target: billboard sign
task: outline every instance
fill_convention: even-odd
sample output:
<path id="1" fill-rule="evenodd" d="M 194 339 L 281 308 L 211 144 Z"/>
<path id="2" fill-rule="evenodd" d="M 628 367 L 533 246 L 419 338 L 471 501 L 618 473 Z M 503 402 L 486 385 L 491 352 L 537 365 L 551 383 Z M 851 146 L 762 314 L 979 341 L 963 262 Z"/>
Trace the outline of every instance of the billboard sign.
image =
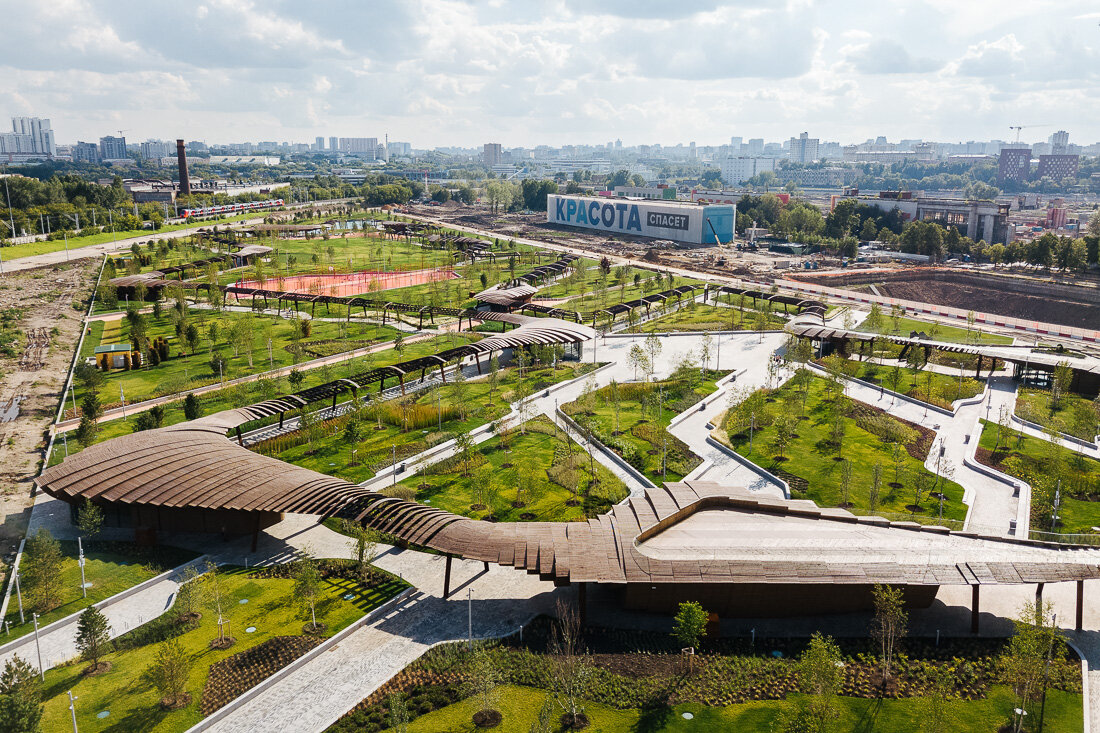
<path id="1" fill-rule="evenodd" d="M 714 237 L 710 226 L 716 226 L 721 241 L 729 241 L 732 236 L 733 205 L 702 206 L 669 203 L 658 200 L 609 200 L 602 198 L 552 194 L 547 198 L 547 222 L 621 234 L 667 239 L 691 243 L 712 242 Z"/>

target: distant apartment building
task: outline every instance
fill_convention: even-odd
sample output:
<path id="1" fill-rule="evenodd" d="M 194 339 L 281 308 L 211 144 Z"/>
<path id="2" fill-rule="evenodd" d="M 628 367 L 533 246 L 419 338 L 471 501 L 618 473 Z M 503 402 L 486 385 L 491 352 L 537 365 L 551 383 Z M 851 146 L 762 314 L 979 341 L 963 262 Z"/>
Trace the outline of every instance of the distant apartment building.
<path id="1" fill-rule="evenodd" d="M 801 163 L 811 163 L 819 158 L 818 150 L 820 141 L 816 138 L 809 138 L 807 132 L 803 132 L 797 138 L 791 137 L 789 143 L 789 161 Z"/>
<path id="2" fill-rule="evenodd" d="M 71 158 L 73 162 L 87 162 L 94 163 L 99 161 L 99 149 L 96 143 L 79 141 L 72 147 Z"/>
<path id="3" fill-rule="evenodd" d="M 774 158 L 736 156 L 729 156 L 721 161 L 721 175 L 723 183 L 727 185 L 739 185 L 765 171 L 774 171 L 776 162 Z"/>
<path id="4" fill-rule="evenodd" d="M 26 117 L 12 117 L 12 128 L 10 132 L 0 133 L 0 153 L 8 155 L 10 160 L 17 156 L 24 158 L 31 158 L 35 157 L 50 158 L 56 156 L 56 147 L 49 119 Z"/>
<path id="5" fill-rule="evenodd" d="M 1032 153 L 1030 147 L 1006 147 L 1001 150 L 998 168 L 998 181 L 1002 185 L 1006 182 L 1025 183 L 1030 177 L 1030 165 Z"/>
<path id="6" fill-rule="evenodd" d="M 331 136 L 328 139 L 328 150 L 334 152 L 339 151 L 339 138 Z"/>
<path id="7" fill-rule="evenodd" d="M 1056 182 L 1060 182 L 1066 178 L 1076 178 L 1079 165 L 1079 155 L 1051 154 L 1049 155 L 1040 155 L 1036 177 L 1040 179 L 1048 176 Z"/>
<path id="8" fill-rule="evenodd" d="M 502 145 L 498 143 L 487 143 L 483 145 L 483 161 L 486 166 L 490 167 L 501 164 L 503 161 Z"/>
<path id="9" fill-rule="evenodd" d="M 829 167 L 831 168 L 798 169 L 781 171 L 777 174 L 781 182 L 794 181 L 798 186 L 809 187 L 839 187 L 853 183 L 856 179 L 859 172 L 850 168 Z"/>
<path id="10" fill-rule="evenodd" d="M 752 138 L 754 139 L 749 139 L 742 151 L 746 155 L 751 157 L 755 156 L 758 157 L 762 155 L 764 151 L 765 145 L 764 139 L 760 138 Z"/>
<path id="11" fill-rule="evenodd" d="M 1052 134 L 1048 141 L 1051 147 L 1050 154 L 1055 155 L 1065 155 L 1068 151 L 1069 133 L 1063 130 L 1059 130 Z"/>
<path id="12" fill-rule="evenodd" d="M 122 160 L 128 158 L 125 137 L 105 136 L 100 138 L 99 145 L 99 151 L 101 160 Z"/>
<path id="13" fill-rule="evenodd" d="M 411 143 L 407 142 L 398 142 L 387 142 L 387 151 L 390 156 L 407 156 L 411 155 Z"/>
<path id="14" fill-rule="evenodd" d="M 384 160 L 387 156 L 386 150 L 384 145 L 380 145 L 378 139 L 373 137 L 363 138 L 355 137 L 357 138 L 339 138 L 339 152 L 363 157 L 370 160 Z"/>
<path id="15" fill-rule="evenodd" d="M 158 160 L 169 156 L 175 146 L 169 146 L 168 142 L 157 140 L 148 140 L 140 144 L 140 153 L 142 158 L 146 160 Z"/>

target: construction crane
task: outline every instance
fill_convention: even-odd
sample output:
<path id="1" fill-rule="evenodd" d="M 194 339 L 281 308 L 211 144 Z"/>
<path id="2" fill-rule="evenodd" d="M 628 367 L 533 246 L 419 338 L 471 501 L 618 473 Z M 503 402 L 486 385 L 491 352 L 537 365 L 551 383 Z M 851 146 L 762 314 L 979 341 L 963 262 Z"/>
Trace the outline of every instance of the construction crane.
<path id="1" fill-rule="evenodd" d="M 1025 129 L 1043 127 L 1047 127 L 1051 125 L 1047 124 L 1034 124 L 1032 125 L 1022 125 L 1010 126 L 1009 130 L 1010 129 L 1016 130 L 1016 138 L 1015 142 L 1018 143 L 1020 142 L 1020 130 Z"/>

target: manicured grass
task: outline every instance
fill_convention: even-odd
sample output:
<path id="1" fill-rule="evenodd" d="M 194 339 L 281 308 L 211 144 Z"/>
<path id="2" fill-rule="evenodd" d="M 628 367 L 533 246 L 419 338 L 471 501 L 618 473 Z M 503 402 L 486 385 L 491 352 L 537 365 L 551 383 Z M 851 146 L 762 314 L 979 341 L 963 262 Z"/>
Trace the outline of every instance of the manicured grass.
<path id="1" fill-rule="evenodd" d="M 499 521 L 571 521 L 601 514 L 627 495 L 627 489 L 618 478 L 587 454 L 548 419 L 540 416 L 518 428 L 495 436 L 477 446 L 465 466 L 461 456 L 450 459 L 404 481 L 400 485 L 416 489 L 416 499 L 436 508 L 475 518 L 490 515 Z"/>
<path id="2" fill-rule="evenodd" d="M 500 385 L 490 391 L 489 377 L 457 383 L 451 378 L 447 386 L 442 385 L 410 395 L 405 401 L 398 397 L 381 406 L 373 405 L 364 408 L 362 439 L 351 445 L 344 438 L 344 428 L 349 418 L 340 419 L 310 442 L 303 442 L 302 435 L 279 437 L 257 445 L 253 449 L 291 463 L 356 482 L 370 478 L 394 460 L 400 461 L 509 413 L 512 402 L 521 394 L 530 394 L 554 384 L 575 378 L 591 370 L 593 365 L 560 361 L 557 369 L 546 367 L 528 370 L 522 377 L 514 367 L 500 370 Z M 408 405 L 405 415 L 417 414 L 406 430 L 401 405 Z"/>
<path id="3" fill-rule="evenodd" d="M 73 250 L 93 245 L 139 237 L 150 237 L 157 234 L 202 226 L 213 226 L 261 216 L 254 212 L 247 214 L 200 222 L 192 222 L 176 225 L 165 225 L 156 230 L 146 229 L 120 231 L 113 233 L 109 231 L 77 237 L 69 236 L 67 248 Z M 67 247 L 64 239 L 43 241 L 7 246 L 2 249 L 5 261 L 51 252 L 62 251 Z"/>
<path id="4" fill-rule="evenodd" d="M 902 316 L 895 321 L 887 310 L 883 312 L 881 324 L 876 328 L 871 328 L 865 321 L 855 328 L 860 331 L 888 335 L 898 335 L 907 337 L 914 331 L 925 333 L 934 340 L 955 343 L 1012 344 L 1013 338 L 982 332 L 976 327 L 968 332 L 966 328 L 954 326 Z"/>
<path id="5" fill-rule="evenodd" d="M 85 581 L 92 584 L 85 599 L 80 586 L 81 574 L 77 559 L 78 549 L 76 542 L 66 541 L 59 542 L 64 556 L 60 573 L 60 605 L 39 616 L 39 627 L 47 625 L 189 561 L 198 556 L 196 552 L 170 547 L 159 547 L 154 550 L 113 542 L 93 542 L 85 542 Z M 17 599 L 14 590 L 5 621 L 10 624 L 11 639 L 33 632 L 34 628 L 31 614 L 35 607 L 31 599 L 31 591 L 24 578 L 22 587 L 26 623 L 20 623 Z M 0 641 L 9 641 L 9 636 L 0 636 Z"/>
<path id="6" fill-rule="evenodd" d="M 729 412 L 722 424 L 726 432 L 717 431 L 715 436 L 755 463 L 787 479 L 796 498 L 810 498 L 821 506 L 839 506 L 843 501 L 843 465 L 831 440 L 833 409 L 825 378 L 811 377 L 807 383 L 804 411 L 798 388 L 791 381 L 775 391 L 759 391 Z M 938 501 L 925 493 L 920 500 L 920 511 L 913 513 L 917 475 L 927 482 L 924 492 L 937 491 L 944 493 L 943 518 L 962 521 L 966 514 L 962 487 L 952 481 L 938 479 L 924 468 L 923 459 L 929 447 L 916 430 L 861 403 L 846 399 L 846 409 L 841 419 L 844 429 L 841 456 L 850 462 L 849 509 L 858 514 L 877 512 L 912 513 L 915 520 L 936 521 L 939 509 Z M 896 473 L 893 446 L 867 429 L 872 427 L 884 434 L 891 431 L 923 458 L 919 461 L 903 448 L 897 451 Z M 788 445 L 781 451 L 776 442 L 776 422 L 786 415 L 794 418 Z M 881 484 L 877 505 L 872 509 L 870 492 L 875 464 L 881 465 Z"/>
<path id="7" fill-rule="evenodd" d="M 775 730 L 782 714 L 792 710 L 804 699 L 804 695 L 794 694 L 783 701 L 759 701 L 720 707 L 709 707 L 692 703 L 642 710 L 636 708 L 620 710 L 588 701 L 583 706 L 591 722 L 589 731 L 617 732 L 644 731 L 651 733 L 675 733 L 691 731 L 735 731 L 739 733 L 765 733 Z M 879 700 L 839 697 L 836 702 L 839 715 L 829 730 L 893 733 L 922 731 L 928 702 L 921 698 Z M 954 700 L 948 703 L 950 730 L 962 733 L 989 733 L 1010 722 L 1015 699 L 1010 687 L 996 685 L 986 699 L 970 701 Z M 508 684 L 499 688 L 499 709 L 503 714 L 502 725 L 494 730 L 504 733 L 525 733 L 531 729 L 547 696 L 546 691 Z M 416 718 L 409 726 L 410 733 L 474 733 L 479 729 L 471 722 L 478 705 L 475 697 Z M 1083 718 L 1081 695 L 1052 690 L 1047 692 L 1044 731 L 1066 733 L 1082 730 Z M 554 713 L 555 724 L 562 710 L 556 707 Z M 683 713 L 691 713 L 692 719 L 684 719 Z"/>
<path id="8" fill-rule="evenodd" d="M 315 357 L 305 351 L 312 342 L 329 340 L 342 341 L 345 332 L 349 348 L 361 347 L 375 342 L 392 341 L 398 330 L 374 324 L 353 323 L 345 330 L 343 324 L 317 320 L 311 321 L 311 334 L 299 340 L 303 351 L 298 355 L 291 352 L 295 324 L 294 320 L 234 312 L 218 312 L 188 308 L 187 322 L 196 326 L 200 334 L 200 346 L 194 353 L 176 334 L 169 307 L 164 307 L 159 318 L 150 313 L 144 315 L 147 335 L 150 341 L 159 336 L 167 339 L 170 357 L 155 367 L 149 362 L 139 368 L 127 371 L 113 370 L 106 374 L 107 384 L 99 391 L 105 408 L 120 402 L 120 388 L 125 392 L 127 404 L 216 382 L 220 374 L 210 366 L 215 352 L 226 359 L 224 378 L 228 380 L 298 363 Z M 251 349 L 241 348 L 236 356 L 230 342 L 230 331 L 237 322 L 252 322 L 254 335 Z M 128 319 L 105 322 L 102 343 L 130 343 L 130 325 Z M 214 324 L 218 326 L 217 342 L 211 342 L 208 329 Z M 85 391 L 82 385 L 76 387 L 77 402 L 83 398 Z M 268 337 L 272 341 L 269 352 Z"/>
<path id="9" fill-rule="evenodd" d="M 1093 533 L 1093 527 L 1100 526 L 1100 461 L 1091 458 L 1041 438 L 1025 435 L 1010 428 L 1000 428 L 996 423 L 984 421 L 979 445 L 978 460 L 1029 483 L 1032 488 L 1031 511 L 1031 529 L 1050 532 L 1055 491 L 1060 480 L 1061 504 L 1058 512 L 1060 519 L 1055 531 L 1065 533 Z"/>
<path id="10" fill-rule="evenodd" d="M 105 659 L 113 664 L 110 671 L 95 677 L 83 677 L 84 662 L 47 671 L 43 692 L 45 700 L 44 731 L 69 730 L 68 689 L 80 699 L 76 706 L 80 731 L 184 731 L 199 722 L 201 696 L 211 665 L 277 636 L 302 635 L 303 624 L 309 620 L 309 611 L 292 599 L 293 579 L 255 577 L 255 569 L 222 568 L 220 584 L 223 596 L 223 612 L 238 643 L 226 650 L 211 650 L 208 645 L 218 634 L 216 614 L 206 607 L 198 626 L 177 637 L 192 662 L 186 687 L 193 700 L 186 708 L 170 712 L 160 709 L 159 696 L 144 675 L 151 663 L 157 646 L 143 646 L 109 654 Z M 322 595 L 317 605 L 317 622 L 326 624 L 325 636 L 332 636 L 408 586 L 401 580 L 389 575 L 368 590 L 355 582 L 332 577 L 322 581 Z M 103 710 L 110 710 L 110 716 L 102 719 L 96 716 Z M 342 599 L 348 592 L 356 595 L 351 601 Z"/>
<path id="11" fill-rule="evenodd" d="M 674 284 L 670 286 L 665 277 L 659 282 L 655 279 L 645 280 L 638 286 L 633 285 L 633 281 L 628 286 L 621 290 L 617 287 L 604 290 L 588 295 L 566 301 L 556 306 L 563 309 L 586 313 L 613 305 L 622 302 L 640 298 L 645 295 L 653 294 L 684 285 L 692 285 L 701 286 L 701 280 L 679 276 L 674 276 Z M 682 297 L 688 298 L 692 295 L 688 293 Z M 673 296 L 672 303 L 677 300 Z"/>
<path id="12" fill-rule="evenodd" d="M 350 376 L 383 366 L 411 359 L 477 340 L 469 335 L 450 333 L 411 343 L 403 347 L 401 355 L 392 347 L 379 352 L 346 361 L 336 365 L 322 366 L 302 371 L 303 379 L 301 388 L 305 389 L 344 376 Z M 286 377 L 262 379 L 209 392 L 198 397 L 204 415 L 248 405 L 284 394 L 293 390 Z M 133 419 L 120 419 L 100 422 L 95 443 L 134 432 Z M 185 421 L 181 398 L 165 405 L 164 427 Z M 58 436 L 48 465 L 60 463 L 65 457 L 64 441 Z M 71 434 L 68 440 L 68 455 L 78 453 L 82 448 Z M 67 415 L 71 417 L 71 399 L 67 404 Z"/>
<path id="13" fill-rule="evenodd" d="M 670 313 L 651 320 L 631 329 L 630 332 L 705 331 L 755 330 L 757 325 L 758 312 L 746 307 L 742 312 L 737 306 L 731 307 L 700 304 L 693 302 Z M 782 329 L 786 321 L 774 314 L 764 314 L 764 330 L 773 330 Z"/>
<path id="14" fill-rule="evenodd" d="M 1051 410 L 1051 391 L 1030 388 L 1021 388 L 1018 393 L 1015 412 L 1019 417 L 1088 441 L 1095 441 L 1100 431 L 1100 401 L 1089 399 L 1080 395 L 1069 393 L 1063 395 L 1056 410 Z"/>
<path id="15" fill-rule="evenodd" d="M 716 390 L 715 382 L 725 373 L 708 370 L 705 377 L 700 375 L 697 367 L 660 382 L 619 384 L 614 391 L 610 385 L 576 401 L 562 406 L 563 410 L 586 429 L 592 431 L 600 442 L 616 452 L 655 483 L 680 480 L 698 465 L 700 460 L 685 444 L 667 432 L 666 428 L 674 417 Z M 618 392 L 618 416 L 617 420 L 614 394 Z"/>
<path id="16" fill-rule="evenodd" d="M 80 361 L 93 356 L 95 347 L 103 343 L 103 335 L 106 324 L 102 321 L 94 321 L 87 325 L 87 332 L 84 337 L 79 358 Z"/>
<path id="17" fill-rule="evenodd" d="M 848 360 L 845 364 L 846 374 L 874 384 L 881 384 L 888 389 L 949 410 L 955 400 L 973 397 L 985 390 L 985 383 L 968 377 L 960 378 L 925 369 L 916 371 L 903 365 L 882 365 L 869 361 Z"/>

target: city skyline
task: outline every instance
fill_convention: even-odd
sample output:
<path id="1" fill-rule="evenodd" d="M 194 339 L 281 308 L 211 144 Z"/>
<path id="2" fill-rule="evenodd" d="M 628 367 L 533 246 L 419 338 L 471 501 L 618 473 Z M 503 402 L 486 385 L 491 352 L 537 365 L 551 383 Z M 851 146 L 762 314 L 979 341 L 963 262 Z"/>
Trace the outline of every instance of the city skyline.
<path id="1" fill-rule="evenodd" d="M 1100 15 L 1089 2 L 951 4 L 941 0 L 885 8 L 794 0 L 780 7 L 756 8 L 739 2 L 678 6 L 654 3 L 604 3 L 598 12 L 568 0 L 534 7 L 516 3 L 424 2 L 373 4 L 368 12 L 352 4 L 328 4 L 303 10 L 288 3 L 211 2 L 179 17 L 154 5 L 74 1 L 40 6 L 9 4 L 3 11 L 11 23 L 28 31 L 9 41 L 0 60 L 0 108 L 7 114 L 52 118 L 58 143 L 94 139 L 123 130 L 129 140 L 178 137 L 223 142 L 272 139 L 308 142 L 319 136 L 368 136 L 412 141 L 414 147 L 478 147 L 490 139 L 506 147 L 602 143 L 621 137 L 625 144 L 724 144 L 732 135 L 783 141 L 806 130 L 819 139 L 854 143 L 881 135 L 942 141 L 1015 139 L 1011 125 L 1026 125 L 1020 140 L 1034 142 L 1064 128 L 1079 145 L 1100 141 Z"/>

